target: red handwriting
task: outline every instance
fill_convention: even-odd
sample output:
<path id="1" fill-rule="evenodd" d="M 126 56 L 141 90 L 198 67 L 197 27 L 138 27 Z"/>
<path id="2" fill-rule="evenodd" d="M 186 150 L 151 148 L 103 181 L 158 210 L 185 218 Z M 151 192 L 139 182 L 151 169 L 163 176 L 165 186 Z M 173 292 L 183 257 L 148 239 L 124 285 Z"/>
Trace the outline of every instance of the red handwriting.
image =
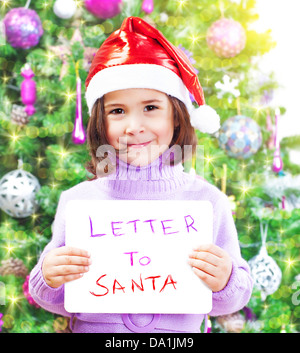
<path id="1" fill-rule="evenodd" d="M 160 287 L 159 293 L 163 292 L 167 286 L 171 286 L 175 291 L 177 282 L 173 280 L 172 276 L 168 275 L 164 282 L 159 281 L 161 278 L 161 276 L 150 276 L 143 279 L 141 274 L 138 282 L 132 279 L 128 287 L 128 283 L 127 287 L 123 286 L 117 279 L 114 279 L 110 287 L 112 288 L 112 294 L 115 294 L 122 291 L 124 293 L 129 290 L 130 291 L 135 292 L 135 289 L 144 292 L 146 287 L 150 290 L 156 291 L 156 285 Z M 106 296 L 107 294 L 111 292 L 108 287 L 108 283 L 106 281 L 105 285 L 100 283 L 100 281 L 104 281 L 107 274 L 104 274 L 98 278 L 96 282 L 97 286 L 101 288 L 98 293 L 90 291 L 93 296 L 100 297 Z M 146 280 L 150 284 L 151 281 L 153 286 L 149 285 L 144 286 Z M 159 284 L 156 282 L 160 282 Z"/>

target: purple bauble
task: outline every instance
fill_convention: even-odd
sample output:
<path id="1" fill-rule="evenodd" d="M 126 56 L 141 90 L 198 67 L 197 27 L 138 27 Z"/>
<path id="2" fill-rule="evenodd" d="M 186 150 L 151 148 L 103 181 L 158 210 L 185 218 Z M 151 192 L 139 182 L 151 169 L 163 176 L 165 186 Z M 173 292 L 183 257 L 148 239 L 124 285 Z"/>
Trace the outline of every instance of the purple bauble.
<path id="1" fill-rule="evenodd" d="M 9 11 L 4 18 L 4 22 L 7 41 L 9 42 L 11 46 L 17 48 L 28 49 L 38 44 L 40 38 L 43 34 L 43 30 L 41 22 L 39 17 L 35 11 L 33 10 L 22 7 L 18 8 L 15 8 Z"/>
<path id="2" fill-rule="evenodd" d="M 88 11 L 92 13 L 94 15 L 100 18 L 104 19 L 111 18 L 117 15 L 121 12 L 121 8 L 122 0 L 85 0 L 85 5 Z"/>

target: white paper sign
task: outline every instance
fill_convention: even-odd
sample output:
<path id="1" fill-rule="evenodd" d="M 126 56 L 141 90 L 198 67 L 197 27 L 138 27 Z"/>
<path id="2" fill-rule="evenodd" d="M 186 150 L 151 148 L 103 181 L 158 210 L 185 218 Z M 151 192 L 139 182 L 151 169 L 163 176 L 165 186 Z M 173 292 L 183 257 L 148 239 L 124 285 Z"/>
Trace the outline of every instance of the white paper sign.
<path id="1" fill-rule="evenodd" d="M 212 307 L 212 292 L 193 272 L 188 262 L 188 255 L 192 250 L 194 246 L 212 242 L 213 226 L 213 213 L 212 204 L 207 201 L 191 201 L 176 200 L 170 201 L 119 200 L 105 201 L 80 201 L 71 201 L 67 204 L 66 217 L 66 245 L 88 250 L 91 254 L 92 264 L 89 271 L 81 278 L 65 284 L 65 308 L 68 312 L 101 313 L 178 313 L 204 314 L 210 312 Z"/>

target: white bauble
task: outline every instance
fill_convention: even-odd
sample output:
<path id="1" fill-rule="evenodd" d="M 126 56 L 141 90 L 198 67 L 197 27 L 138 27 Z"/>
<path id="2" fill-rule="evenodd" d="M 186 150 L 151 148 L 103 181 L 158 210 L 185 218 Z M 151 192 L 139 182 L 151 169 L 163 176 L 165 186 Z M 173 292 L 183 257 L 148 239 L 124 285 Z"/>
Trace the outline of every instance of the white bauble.
<path id="1" fill-rule="evenodd" d="M 35 200 L 36 193 L 40 190 L 40 185 L 37 178 L 30 173 L 25 171 L 21 169 L 17 169 L 10 172 L 3 176 L 0 182 L 0 207 L 4 212 L 13 217 L 20 218 L 24 218 L 29 216 L 33 214 L 36 210 L 38 205 Z"/>
<path id="2" fill-rule="evenodd" d="M 76 2 L 73 0 L 56 0 L 54 4 L 53 9 L 54 13 L 60 18 L 64 19 L 68 19 L 72 17 L 75 14 L 77 6 L 76 7 Z"/>
<path id="3" fill-rule="evenodd" d="M 248 261 L 255 288 L 260 289 L 261 293 L 262 300 L 265 300 L 267 296 L 273 294 L 279 287 L 281 282 L 282 274 L 281 270 L 273 258 L 269 256 L 264 245 L 260 251 L 258 255 L 254 256 L 253 258 Z"/>

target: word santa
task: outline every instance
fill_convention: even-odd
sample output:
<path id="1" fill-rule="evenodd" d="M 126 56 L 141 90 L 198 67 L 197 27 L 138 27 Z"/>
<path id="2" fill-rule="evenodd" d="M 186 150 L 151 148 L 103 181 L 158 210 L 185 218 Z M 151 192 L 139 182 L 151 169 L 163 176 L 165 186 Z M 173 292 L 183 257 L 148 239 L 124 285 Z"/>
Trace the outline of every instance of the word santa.
<path id="1" fill-rule="evenodd" d="M 169 286 L 176 290 L 176 280 L 175 282 L 170 274 L 164 281 L 160 275 L 154 276 L 150 276 L 143 279 L 141 274 L 138 282 L 132 279 L 126 287 L 119 283 L 118 279 L 114 279 L 113 282 L 106 279 L 107 274 L 104 274 L 98 278 L 96 282 L 97 286 L 99 286 L 99 290 L 94 292 L 90 291 L 90 294 L 97 297 L 101 297 L 105 296 L 110 293 L 115 294 L 118 292 L 126 293 L 126 291 L 131 291 L 134 293 L 136 290 L 144 292 L 146 289 L 155 291 L 159 291 L 159 293 L 162 293 L 168 285 Z M 111 285 L 108 287 L 109 283 Z"/>

